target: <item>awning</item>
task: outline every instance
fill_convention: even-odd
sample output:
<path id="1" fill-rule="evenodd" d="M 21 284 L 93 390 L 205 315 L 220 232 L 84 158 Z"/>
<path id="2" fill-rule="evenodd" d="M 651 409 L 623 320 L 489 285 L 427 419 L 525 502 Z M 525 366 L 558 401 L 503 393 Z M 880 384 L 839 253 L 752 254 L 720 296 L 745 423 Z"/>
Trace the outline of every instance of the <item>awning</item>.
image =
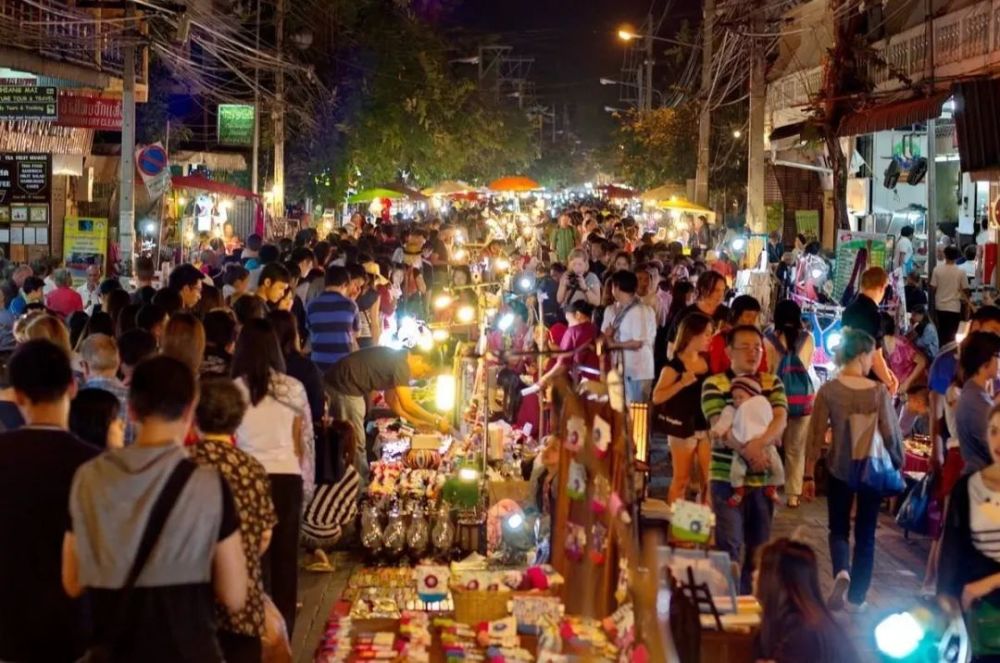
<path id="1" fill-rule="evenodd" d="M 224 195 L 235 197 L 252 198 L 259 198 L 260 196 L 252 192 L 230 184 L 215 181 L 199 176 L 172 176 L 171 182 L 174 189 L 189 189 L 202 190 Z"/>
<path id="2" fill-rule="evenodd" d="M 943 104 L 953 95 L 950 90 L 927 97 L 890 102 L 871 107 L 847 116 L 841 122 L 837 132 L 837 136 L 849 136 L 889 130 L 922 122 L 940 115 Z"/>
<path id="3" fill-rule="evenodd" d="M 955 119 L 961 167 L 962 172 L 991 171 L 995 173 L 1000 166 L 1000 120 L 997 109 L 1000 102 L 1000 80 L 973 80 L 955 85 L 956 106 Z"/>

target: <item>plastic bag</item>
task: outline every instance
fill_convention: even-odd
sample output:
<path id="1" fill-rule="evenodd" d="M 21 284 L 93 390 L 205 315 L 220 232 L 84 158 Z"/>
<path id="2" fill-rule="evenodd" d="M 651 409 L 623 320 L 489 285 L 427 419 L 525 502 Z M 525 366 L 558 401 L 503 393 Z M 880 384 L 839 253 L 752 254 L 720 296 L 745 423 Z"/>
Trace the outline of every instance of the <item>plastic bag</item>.
<path id="1" fill-rule="evenodd" d="M 900 494 L 906 487 L 900 470 L 894 466 L 891 458 L 886 448 L 878 426 L 878 412 L 866 414 L 849 414 L 849 424 L 853 443 L 851 468 L 848 484 L 851 490 L 858 491 L 873 492 L 883 496 Z"/>
<path id="2" fill-rule="evenodd" d="M 263 598 L 265 617 L 265 632 L 261 639 L 262 649 L 262 663 L 292 663 L 292 654 L 290 640 L 283 617 L 269 596 L 265 594 Z"/>

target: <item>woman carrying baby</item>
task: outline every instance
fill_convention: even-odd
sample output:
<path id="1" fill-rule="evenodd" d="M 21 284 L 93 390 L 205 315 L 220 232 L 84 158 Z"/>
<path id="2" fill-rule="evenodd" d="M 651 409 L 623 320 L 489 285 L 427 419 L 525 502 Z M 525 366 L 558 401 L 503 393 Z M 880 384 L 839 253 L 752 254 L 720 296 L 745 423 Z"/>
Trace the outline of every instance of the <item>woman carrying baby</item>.
<path id="1" fill-rule="evenodd" d="M 826 461 L 829 475 L 827 489 L 830 550 L 835 583 L 827 604 L 830 609 L 860 612 L 865 607 L 865 597 L 871 581 L 875 543 L 875 533 L 882 497 L 880 493 L 853 489 L 847 484 L 851 474 L 852 452 L 861 435 L 880 434 L 894 467 L 901 468 L 903 461 L 902 436 L 889 392 L 884 384 L 868 378 L 876 349 L 874 339 L 862 330 L 846 329 L 836 358 L 841 367 L 837 378 L 823 384 L 816 395 L 808 436 L 806 471 L 802 496 L 812 498 L 815 494 L 814 469 L 823 447 L 827 428 L 832 428 L 832 442 Z M 855 540 L 852 560 L 850 548 L 851 510 L 856 499 L 857 505 L 854 532 Z"/>

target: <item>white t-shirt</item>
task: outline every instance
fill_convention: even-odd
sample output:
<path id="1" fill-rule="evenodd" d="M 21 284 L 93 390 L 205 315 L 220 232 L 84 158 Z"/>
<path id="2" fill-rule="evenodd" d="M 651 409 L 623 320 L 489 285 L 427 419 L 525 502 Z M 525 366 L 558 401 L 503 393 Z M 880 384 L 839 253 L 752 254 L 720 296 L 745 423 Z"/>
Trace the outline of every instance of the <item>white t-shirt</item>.
<path id="1" fill-rule="evenodd" d="M 310 488 L 314 480 L 313 435 L 312 422 L 305 390 L 302 383 L 288 375 L 272 372 L 272 384 L 268 395 L 255 405 L 249 405 L 249 392 L 242 377 L 234 382 L 247 398 L 248 408 L 236 433 L 236 446 L 251 455 L 261 463 L 269 474 L 301 474 Z M 293 437 L 293 424 L 297 416 L 301 417 L 300 444 L 304 450 L 301 465 L 295 452 L 296 442 Z"/>
<path id="2" fill-rule="evenodd" d="M 614 337 L 615 342 L 640 340 L 644 343 L 639 350 L 622 350 L 624 373 L 624 377 L 634 380 L 652 380 L 655 376 L 655 369 L 653 348 L 656 332 L 656 315 L 653 309 L 639 301 L 625 314 Z M 624 310 L 622 305 L 616 303 L 605 311 L 601 332 L 610 332 L 620 310 Z"/>
<path id="3" fill-rule="evenodd" d="M 937 265 L 933 272 L 930 285 L 936 289 L 934 307 L 938 310 L 949 312 L 961 312 L 961 291 L 968 289 L 968 280 L 964 271 L 958 265 L 945 263 Z"/>
<path id="4" fill-rule="evenodd" d="M 896 265 L 898 267 L 905 267 L 906 263 L 913 254 L 914 251 L 912 241 L 907 237 L 900 237 L 896 244 L 896 253 L 898 257 Z"/>

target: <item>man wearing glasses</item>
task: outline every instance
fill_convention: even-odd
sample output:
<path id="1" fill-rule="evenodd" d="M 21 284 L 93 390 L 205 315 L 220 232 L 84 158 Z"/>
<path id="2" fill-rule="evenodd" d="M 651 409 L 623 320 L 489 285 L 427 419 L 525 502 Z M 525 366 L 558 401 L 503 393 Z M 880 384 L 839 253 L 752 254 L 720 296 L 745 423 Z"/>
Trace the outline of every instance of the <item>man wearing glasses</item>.
<path id="1" fill-rule="evenodd" d="M 711 428 L 725 407 L 733 404 L 732 381 L 738 376 L 751 376 L 761 385 L 762 395 L 771 403 L 773 418 L 763 434 L 743 444 L 738 443 L 730 431 L 724 438 L 713 439 L 710 469 L 710 491 L 713 511 L 716 515 L 716 547 L 729 553 L 731 560 L 739 561 L 741 549 L 746 548 L 741 567 L 740 592 L 744 594 L 751 592 L 753 566 L 756 549 L 769 540 L 773 513 L 773 502 L 763 493 L 768 481 L 767 447 L 779 443 L 787 422 L 787 402 L 782 381 L 774 374 L 757 372 L 764 350 L 762 333 L 755 326 L 744 325 L 735 327 L 728 335 L 726 353 L 730 360 L 730 369 L 707 378 L 702 389 L 702 410 Z M 734 453 L 740 453 L 749 466 L 744 483 L 746 492 L 737 506 L 728 504 L 735 491 L 730 481 Z"/>

